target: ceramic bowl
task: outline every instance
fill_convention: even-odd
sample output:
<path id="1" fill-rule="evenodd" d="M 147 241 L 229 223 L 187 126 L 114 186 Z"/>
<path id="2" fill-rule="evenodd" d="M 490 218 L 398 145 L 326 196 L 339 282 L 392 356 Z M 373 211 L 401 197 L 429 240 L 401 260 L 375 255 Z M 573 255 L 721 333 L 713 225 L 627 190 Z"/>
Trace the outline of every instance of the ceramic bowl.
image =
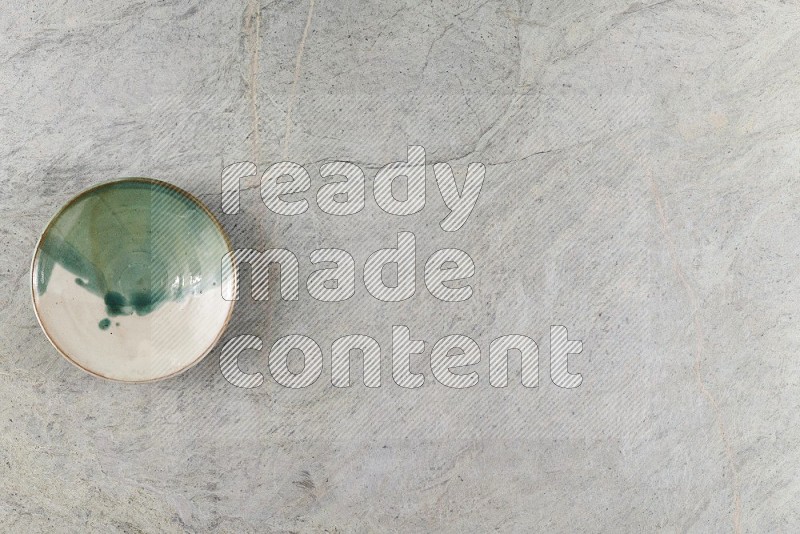
<path id="1" fill-rule="evenodd" d="M 222 298 L 221 283 L 222 266 L 232 248 L 220 224 L 201 202 L 186 192 L 167 183 L 145 178 L 127 178 L 101 184 L 83 192 L 66 204 L 49 223 L 37 244 L 32 264 L 32 288 L 34 308 L 41 327 L 52 344 L 67 359 L 86 371 L 97 376 L 124 382 L 147 382 L 172 376 L 199 362 L 219 340 L 232 313 L 233 303 Z"/>

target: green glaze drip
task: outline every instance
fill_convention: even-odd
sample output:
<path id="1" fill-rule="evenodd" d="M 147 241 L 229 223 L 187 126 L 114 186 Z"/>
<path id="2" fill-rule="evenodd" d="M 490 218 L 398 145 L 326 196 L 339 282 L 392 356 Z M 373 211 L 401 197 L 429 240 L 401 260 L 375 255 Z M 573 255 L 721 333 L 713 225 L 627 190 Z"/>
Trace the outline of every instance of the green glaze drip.
<path id="1" fill-rule="evenodd" d="M 98 324 L 99 328 L 102 330 L 106 330 L 110 327 L 111 321 L 107 318 L 103 318 Z"/>
<path id="2" fill-rule="evenodd" d="M 104 296 L 104 301 L 108 314 L 112 316 L 124 315 L 128 315 L 130 314 L 125 297 L 119 293 L 114 291 L 109 291 Z"/>
<path id="3" fill-rule="evenodd" d="M 101 298 L 110 317 L 136 314 L 145 315 L 159 308 L 163 303 L 182 299 L 219 283 L 221 260 L 228 251 L 227 243 L 217 225 L 201 206 L 178 191 L 159 183 L 134 179 L 108 183 L 83 193 L 62 210 L 50 226 L 41 244 L 35 268 L 37 289 L 40 294 L 45 294 L 55 265 L 60 265 L 75 276 L 75 283 Z M 104 318 L 99 328 L 108 328 L 111 322 Z"/>

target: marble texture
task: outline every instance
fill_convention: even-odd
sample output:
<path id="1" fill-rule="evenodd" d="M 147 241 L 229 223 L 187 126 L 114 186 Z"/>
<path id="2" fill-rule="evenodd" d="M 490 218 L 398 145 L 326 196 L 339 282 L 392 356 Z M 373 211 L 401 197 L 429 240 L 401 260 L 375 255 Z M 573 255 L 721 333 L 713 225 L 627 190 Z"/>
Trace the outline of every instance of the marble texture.
<path id="1" fill-rule="evenodd" d="M 800 524 L 800 415 L 799 316 L 800 200 L 800 7 L 795 1 L 588 1 L 353 2 L 239 0 L 146 2 L 17 0 L 0 4 L 0 403 L 0 530 L 11 532 L 371 532 L 375 531 L 644 532 L 795 532 Z M 299 301 L 239 302 L 227 336 L 257 334 L 268 348 L 279 335 L 307 334 L 321 345 L 327 361 L 321 379 L 307 390 L 287 390 L 268 380 L 257 390 L 236 389 L 221 376 L 218 350 L 177 379 L 130 387 L 86 376 L 52 350 L 35 321 L 28 282 L 31 256 L 39 233 L 63 202 L 98 181 L 124 176 L 148 176 L 172 182 L 208 202 L 239 247 L 286 247 L 300 256 L 303 281 L 310 271 L 308 252 L 335 246 L 352 252 L 359 272 L 370 252 L 393 244 L 398 230 L 414 231 L 419 245 L 418 269 L 437 248 L 462 247 L 477 263 L 473 298 L 459 305 L 442 303 L 420 288 L 412 300 L 395 304 L 377 302 L 358 284 L 354 299 L 324 305 L 310 299 L 302 283 Z M 478 387 L 461 391 L 436 384 L 422 357 L 416 363 L 427 379 L 418 391 L 393 385 L 386 359 L 381 389 L 330 387 L 329 344 L 341 334 L 373 335 L 388 354 L 392 324 L 405 324 L 429 349 L 444 334 L 466 333 L 484 350 Z M 239 215 L 220 214 L 220 174 L 225 165 L 249 159 L 261 170 L 285 158 L 308 166 L 316 190 L 321 162 L 340 159 L 359 163 L 368 177 L 367 206 L 360 214 L 336 219 L 315 208 L 294 218 L 272 215 L 260 201 L 256 182 L 246 183 Z M 429 163 L 449 162 L 462 178 L 470 161 L 486 164 L 486 183 L 475 210 L 462 231 L 447 234 L 437 225 L 447 212 L 429 170 L 428 205 L 417 215 L 396 218 L 380 212 L 371 196 L 371 179 L 382 165 L 405 157 L 408 144 L 424 145 Z M 564 324 L 585 349 L 569 362 L 585 381 L 576 390 L 560 390 L 543 373 L 539 389 L 488 386 L 488 342 L 502 334 L 529 334 L 547 356 L 547 334 L 552 324 Z M 267 350 L 242 357 L 243 369 L 267 373 Z"/>

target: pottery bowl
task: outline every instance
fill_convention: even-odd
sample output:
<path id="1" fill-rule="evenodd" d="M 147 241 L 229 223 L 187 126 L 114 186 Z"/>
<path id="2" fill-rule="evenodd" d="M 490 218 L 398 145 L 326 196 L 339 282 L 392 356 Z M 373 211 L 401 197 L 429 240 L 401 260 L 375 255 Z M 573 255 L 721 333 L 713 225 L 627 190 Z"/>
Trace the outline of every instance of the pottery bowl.
<path id="1" fill-rule="evenodd" d="M 178 188 L 167 183 L 145 178 L 128 178 L 98 185 L 81 193 L 65 205 L 48 224 L 37 245 L 32 264 L 32 287 L 34 308 L 41 327 L 52 344 L 67 359 L 93 375 L 125 382 L 146 382 L 175 375 L 200 361 L 217 343 L 232 313 L 233 302 L 222 299 L 221 278 L 223 262 L 229 261 L 230 245 L 220 224 L 200 201 Z"/>

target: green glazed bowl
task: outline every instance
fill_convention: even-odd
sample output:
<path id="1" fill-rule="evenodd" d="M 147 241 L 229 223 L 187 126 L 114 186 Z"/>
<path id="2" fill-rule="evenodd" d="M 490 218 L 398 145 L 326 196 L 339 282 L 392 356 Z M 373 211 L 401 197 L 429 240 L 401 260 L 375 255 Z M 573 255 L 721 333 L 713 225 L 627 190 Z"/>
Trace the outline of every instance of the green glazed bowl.
<path id="1" fill-rule="evenodd" d="M 231 316 L 234 302 L 222 299 L 221 277 L 223 262 L 230 262 L 231 246 L 220 224 L 200 201 L 184 191 L 165 182 L 144 178 L 127 178 L 101 184 L 83 192 L 66 204 L 48 224 L 37 245 L 32 264 L 32 288 L 34 308 L 40 325 L 55 348 L 70 361 L 91 374 L 123 382 L 147 382 L 172 376 L 199 362 L 218 342 Z"/>

